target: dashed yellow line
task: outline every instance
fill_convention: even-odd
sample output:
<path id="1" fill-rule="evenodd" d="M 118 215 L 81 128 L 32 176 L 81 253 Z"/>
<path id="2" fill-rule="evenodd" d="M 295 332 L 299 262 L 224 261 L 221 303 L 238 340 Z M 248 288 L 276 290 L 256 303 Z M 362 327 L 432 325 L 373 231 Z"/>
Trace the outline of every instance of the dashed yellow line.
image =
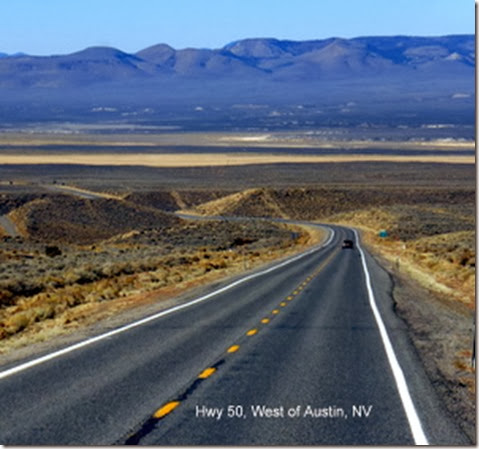
<path id="1" fill-rule="evenodd" d="M 216 368 L 212 367 L 208 368 L 207 368 L 203 371 L 202 371 L 198 377 L 198 378 L 203 379 L 205 379 L 211 376 L 216 370 Z"/>
<path id="2" fill-rule="evenodd" d="M 293 300 L 295 296 L 299 294 L 309 282 L 311 282 L 314 277 L 319 274 L 336 252 L 334 252 L 328 257 L 314 273 L 314 274 L 307 277 L 305 281 L 296 288 L 291 295 L 287 296 L 286 300 L 289 301 Z M 153 418 L 160 419 L 169 414 L 180 405 L 180 401 L 171 401 L 160 408 L 153 414 Z M 206 379 L 216 372 L 217 368 L 213 367 L 209 367 L 201 372 L 198 377 L 200 379 Z M 232 345 L 227 349 L 227 353 L 234 353 L 238 351 L 241 345 Z M 258 333 L 258 329 L 254 328 L 246 332 L 246 336 L 252 336 Z M 266 324 L 270 322 L 270 318 L 263 318 L 261 321 L 262 324 Z M 271 312 L 274 316 L 280 313 L 280 309 L 275 309 Z M 279 306 L 284 307 L 288 304 L 282 301 Z"/>
<path id="3" fill-rule="evenodd" d="M 336 253 L 337 251 L 330 255 L 313 274 L 307 277 L 305 281 L 296 288 L 291 295 L 287 296 L 286 300 L 289 301 L 293 300 L 295 296 L 299 294 L 309 282 L 311 282 L 313 278 L 319 274 L 329 261 Z M 169 414 L 180 405 L 180 401 L 171 401 L 160 408 L 153 414 L 153 418 L 160 419 Z M 200 379 L 206 379 L 216 372 L 217 368 L 213 367 L 209 367 L 201 372 L 198 377 Z M 234 353 L 238 351 L 241 345 L 232 345 L 227 349 L 227 353 Z M 258 329 L 254 328 L 246 332 L 247 337 L 258 333 Z M 266 324 L 270 322 L 270 318 L 263 318 L 261 321 L 262 324 Z M 280 309 L 275 309 L 271 312 L 274 316 L 280 313 Z M 279 306 L 284 307 L 288 304 L 282 301 Z"/>
<path id="4" fill-rule="evenodd" d="M 180 403 L 179 401 L 173 401 L 166 404 L 155 412 L 153 416 L 158 419 L 162 418 L 170 413 L 177 407 L 181 404 Z"/>

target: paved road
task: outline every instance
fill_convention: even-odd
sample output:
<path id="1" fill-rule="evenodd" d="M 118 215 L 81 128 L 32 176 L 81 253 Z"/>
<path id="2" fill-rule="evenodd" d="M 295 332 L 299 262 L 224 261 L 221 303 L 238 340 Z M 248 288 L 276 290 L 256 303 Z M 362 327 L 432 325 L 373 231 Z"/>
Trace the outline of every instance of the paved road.
<path id="1" fill-rule="evenodd" d="M 95 192 L 90 190 L 82 189 L 75 187 L 67 186 L 59 184 L 45 184 L 41 186 L 48 190 L 72 195 L 80 198 L 89 199 L 114 199 L 121 200 L 121 198 L 114 195 L 99 192 Z"/>
<path id="2" fill-rule="evenodd" d="M 18 236 L 20 235 L 14 222 L 6 215 L 0 215 L 0 227 L 2 227 L 9 236 L 14 237 Z"/>
<path id="3" fill-rule="evenodd" d="M 169 445 L 233 444 L 237 445 L 414 444 L 468 444 L 467 440 L 444 411 L 410 346 L 404 326 L 394 315 L 390 295 L 391 284 L 387 275 L 366 253 L 340 248 L 341 239 L 355 237 L 351 230 L 335 227 L 330 244 L 280 267 L 225 287 L 217 295 L 203 296 L 189 306 L 166 313 L 126 329 L 121 329 L 39 364 L 4 367 L 0 374 L 0 444 L 103 445 L 114 443 Z M 386 350 L 384 332 L 393 345 Z M 377 304 L 376 317 L 371 301 L 372 293 Z M 397 367 L 405 382 L 398 381 Z M 364 271 L 364 262 L 368 268 L 369 282 Z M 377 315 L 384 326 L 381 333 Z M 388 349 L 398 358 L 394 362 Z"/>

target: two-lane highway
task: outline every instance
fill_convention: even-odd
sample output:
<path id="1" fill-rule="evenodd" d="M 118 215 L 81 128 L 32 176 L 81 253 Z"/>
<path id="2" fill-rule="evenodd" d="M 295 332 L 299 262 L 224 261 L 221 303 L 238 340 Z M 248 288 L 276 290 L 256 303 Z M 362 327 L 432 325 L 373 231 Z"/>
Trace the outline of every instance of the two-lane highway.
<path id="1" fill-rule="evenodd" d="M 6 367 L 0 372 L 0 440 L 0 444 L 101 445 L 115 443 L 163 445 L 274 444 L 468 444 L 467 440 L 444 411 L 409 344 L 406 328 L 392 313 L 389 278 L 358 245 L 353 249 L 340 249 L 344 238 L 357 239 L 353 231 L 332 226 L 333 231 L 324 247 L 226 285 L 218 291 L 84 343 L 24 364 Z"/>

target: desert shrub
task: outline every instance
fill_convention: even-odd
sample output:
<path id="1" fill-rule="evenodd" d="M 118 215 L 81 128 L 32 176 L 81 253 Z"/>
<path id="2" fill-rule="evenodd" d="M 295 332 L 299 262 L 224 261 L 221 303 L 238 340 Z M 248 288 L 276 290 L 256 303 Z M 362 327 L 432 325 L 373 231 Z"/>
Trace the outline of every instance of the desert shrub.
<path id="1" fill-rule="evenodd" d="M 97 268 L 94 267 L 90 264 L 79 267 L 75 271 L 76 279 L 75 283 L 82 285 L 86 284 L 91 283 L 97 280 L 101 277 L 101 271 Z"/>
<path id="2" fill-rule="evenodd" d="M 233 248 L 237 246 L 241 246 L 250 244 L 256 241 L 255 240 L 255 239 L 247 237 L 243 237 L 239 236 L 241 237 L 236 237 L 231 244 L 230 247 Z"/>
<path id="3" fill-rule="evenodd" d="M 39 293 L 43 290 L 43 286 L 34 279 L 19 279 L 13 276 L 11 279 L 1 282 L 0 283 L 0 297 L 2 300 L 0 300 L 0 305 L 4 301 L 8 302 L 14 300 L 15 297 L 28 296 L 32 296 Z"/>
<path id="4" fill-rule="evenodd" d="M 59 256 L 63 253 L 62 252 L 58 247 L 59 246 L 51 245 L 47 245 L 45 248 L 45 254 L 49 257 L 54 257 Z"/>
<path id="5" fill-rule="evenodd" d="M 112 277 L 116 276 L 119 272 L 119 267 L 115 264 L 111 262 L 110 262 L 106 264 L 101 268 L 102 275 L 106 277 Z"/>
<path id="6" fill-rule="evenodd" d="M 47 319 L 52 318 L 55 316 L 55 308 L 53 304 L 42 304 L 44 305 L 34 307 L 34 308 L 30 309 L 32 316 L 33 321 L 36 322 L 42 321 Z"/>
<path id="7" fill-rule="evenodd" d="M 3 324 L 3 326 L 7 334 L 12 335 L 17 333 L 21 331 L 30 325 L 33 320 L 32 319 L 33 316 L 31 311 L 24 311 L 12 315 L 6 318 Z"/>
<path id="8" fill-rule="evenodd" d="M 0 287 L 0 307 L 12 305 L 15 303 L 15 298 L 13 294 L 10 290 L 6 289 Z"/>
<path id="9" fill-rule="evenodd" d="M 63 278 L 59 276 L 51 275 L 47 275 L 49 276 L 44 277 L 42 282 L 45 287 L 53 289 L 62 287 L 65 285 L 64 278 Z"/>

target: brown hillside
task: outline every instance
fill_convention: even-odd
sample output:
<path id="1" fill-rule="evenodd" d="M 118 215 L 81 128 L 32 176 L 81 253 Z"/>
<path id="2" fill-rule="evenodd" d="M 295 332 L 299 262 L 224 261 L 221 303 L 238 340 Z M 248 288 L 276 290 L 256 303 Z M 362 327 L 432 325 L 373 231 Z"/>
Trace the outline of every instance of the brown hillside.
<path id="1" fill-rule="evenodd" d="M 398 187 L 387 187 L 379 189 L 366 186 L 352 188 L 340 186 L 336 187 L 306 188 L 271 189 L 258 188 L 246 190 L 225 196 L 216 200 L 206 202 L 194 208 L 194 212 L 204 215 L 218 215 L 272 217 L 312 220 L 326 218 L 336 214 L 356 211 L 371 207 L 382 207 L 402 205 L 409 205 L 427 206 L 433 204 L 442 204 L 446 206 L 460 204 L 475 204 L 474 191 L 458 188 L 445 191 L 439 189 Z M 432 217 L 425 216 L 423 211 L 425 221 Z"/>
<path id="2" fill-rule="evenodd" d="M 444 191 L 437 189 L 397 187 L 381 188 L 381 189 L 364 186 L 355 188 L 345 187 L 279 189 L 271 191 L 270 194 L 274 201 L 293 218 L 300 219 L 316 219 L 328 217 L 334 214 L 353 211 L 370 207 L 376 207 L 398 205 L 429 205 L 433 203 L 439 203 L 449 205 L 469 203 L 474 204 L 474 191 L 460 189 Z"/>
<path id="3" fill-rule="evenodd" d="M 275 217 L 288 218 L 288 214 L 282 209 L 278 203 L 272 196 L 270 190 L 266 189 L 248 189 L 241 192 L 231 194 L 221 198 L 200 205 L 195 208 L 195 212 L 205 215 L 245 216 L 268 217 Z"/>
<path id="4" fill-rule="evenodd" d="M 163 191 L 153 191 L 149 192 L 135 192 L 131 193 L 124 197 L 125 200 L 134 204 L 143 206 L 150 207 L 164 211 L 174 211 L 178 209 L 178 205 L 176 200 L 173 195 L 169 192 Z"/>
<path id="5" fill-rule="evenodd" d="M 83 199 L 65 195 L 52 195 L 47 198 L 32 201 L 13 211 L 10 215 L 25 236 L 44 241 L 59 241 L 67 243 L 73 243 L 86 244 L 109 238 L 115 235 L 136 229 L 157 228 L 171 226 L 179 222 L 178 218 L 162 212 L 136 205 L 132 203 L 110 199 Z"/>
<path id="6" fill-rule="evenodd" d="M 0 215 L 7 214 L 13 210 L 33 200 L 45 197 L 45 194 L 24 194 L 18 195 L 12 194 L 4 193 L 0 195 Z"/>
<path id="7" fill-rule="evenodd" d="M 164 211 L 175 211 L 195 206 L 207 202 L 212 201 L 227 195 L 227 192 L 221 191 L 198 190 L 188 191 L 161 191 L 150 191 L 144 192 L 140 191 L 131 193 L 124 197 L 125 200 L 133 203 L 139 205 L 150 207 Z"/>

